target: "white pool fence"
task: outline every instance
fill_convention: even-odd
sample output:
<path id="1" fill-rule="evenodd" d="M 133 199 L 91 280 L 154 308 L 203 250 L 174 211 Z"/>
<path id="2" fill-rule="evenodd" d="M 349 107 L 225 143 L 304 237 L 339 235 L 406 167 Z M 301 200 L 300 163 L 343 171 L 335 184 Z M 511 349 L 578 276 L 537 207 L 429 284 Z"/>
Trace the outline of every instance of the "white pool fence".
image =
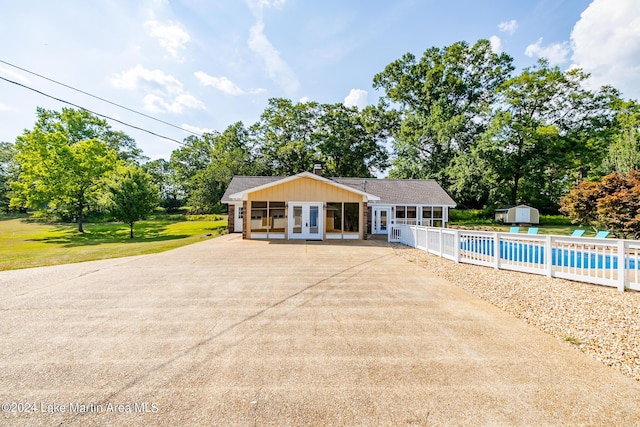
<path id="1" fill-rule="evenodd" d="M 402 243 L 457 262 L 542 275 L 614 287 L 621 291 L 628 289 L 640 291 L 640 241 L 636 240 L 588 238 L 553 235 L 537 235 L 491 232 L 396 224 L 391 227 L 388 241 Z"/>

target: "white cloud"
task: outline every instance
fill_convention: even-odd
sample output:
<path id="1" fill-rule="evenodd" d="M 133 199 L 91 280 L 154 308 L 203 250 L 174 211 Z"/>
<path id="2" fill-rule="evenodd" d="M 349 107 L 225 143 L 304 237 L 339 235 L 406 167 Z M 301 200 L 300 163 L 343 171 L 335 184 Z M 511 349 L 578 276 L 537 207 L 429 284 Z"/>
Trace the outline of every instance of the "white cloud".
<path id="1" fill-rule="evenodd" d="M 288 94 L 294 93 L 299 87 L 299 82 L 297 77 L 287 64 L 281 57 L 280 53 L 270 42 L 264 33 L 264 25 L 262 21 L 258 21 L 255 25 L 251 27 L 248 42 L 249 48 L 255 53 L 262 58 L 265 64 L 267 75 L 281 88 Z"/>
<path id="2" fill-rule="evenodd" d="M 355 106 L 361 109 L 366 107 L 368 103 L 368 92 L 364 90 L 360 89 L 351 89 L 349 93 L 344 100 L 344 106 L 351 107 Z"/>
<path id="3" fill-rule="evenodd" d="M 0 104 L 0 111 L 11 111 L 11 109 L 7 106 L 1 103 Z"/>
<path id="4" fill-rule="evenodd" d="M 182 124 L 181 127 L 182 129 L 199 134 L 212 133 L 216 132 L 214 131 L 216 130 L 209 128 L 201 128 L 194 126 L 193 126 L 186 124 Z"/>
<path id="5" fill-rule="evenodd" d="M 244 94 L 244 91 L 225 76 L 219 77 L 211 76 L 201 71 L 193 73 L 196 77 L 203 86 L 210 86 L 215 88 L 227 94 L 232 95 L 240 95 Z"/>
<path id="6" fill-rule="evenodd" d="M 498 27 L 501 32 L 505 32 L 509 34 L 509 35 L 513 35 L 519 26 L 516 19 L 508 21 L 502 22 L 498 25 Z"/>
<path id="7" fill-rule="evenodd" d="M 587 72 L 591 73 L 591 82 L 593 86 L 612 85 L 623 92 L 623 96 L 636 99 L 640 98 L 640 85 L 638 85 L 638 75 L 640 75 L 640 11 L 637 0 L 594 0 L 583 12 L 580 19 L 575 25 L 571 34 L 572 56 L 573 65 L 581 68 Z"/>
<path id="8" fill-rule="evenodd" d="M 501 53 L 502 51 L 501 38 L 496 35 L 492 35 L 489 39 L 491 46 L 491 48 L 494 53 Z"/>
<path id="9" fill-rule="evenodd" d="M 201 71 L 194 72 L 194 74 L 199 81 L 204 86 L 210 86 L 230 95 L 257 94 L 265 92 L 267 91 L 262 88 L 248 90 L 244 90 L 238 86 L 225 76 L 219 77 L 211 76 L 206 73 Z"/>
<path id="10" fill-rule="evenodd" d="M 310 98 L 307 96 L 303 96 L 305 97 L 300 98 L 299 103 L 304 103 L 302 104 L 310 102 Z"/>
<path id="11" fill-rule="evenodd" d="M 156 112 L 160 113 L 164 112 L 168 112 L 176 114 L 180 114 L 184 112 L 186 108 L 197 109 L 206 109 L 203 103 L 191 95 L 187 94 L 183 94 L 179 95 L 172 100 L 167 101 L 167 98 L 154 94 L 147 94 L 143 99 L 143 104 L 145 109 L 152 112 Z"/>
<path id="12" fill-rule="evenodd" d="M 525 54 L 530 57 L 542 57 L 549 60 L 550 64 L 555 65 L 560 64 L 565 62 L 570 52 L 569 42 L 555 43 L 545 46 L 542 45 L 543 38 L 541 36 L 536 43 L 528 45 L 525 50 Z"/>
<path id="13" fill-rule="evenodd" d="M 137 89 L 146 84 L 156 89 L 159 89 L 171 94 L 177 94 L 183 92 L 182 83 L 172 76 L 164 73 L 162 70 L 149 70 L 138 64 L 137 66 L 125 72 L 115 74 L 110 80 L 113 86 L 117 88 L 130 89 Z"/>
<path id="14" fill-rule="evenodd" d="M 293 94 L 299 87 L 299 82 L 297 77 L 288 65 L 282 58 L 280 53 L 270 42 L 264 32 L 263 11 L 266 8 L 272 8 L 281 9 L 285 4 L 287 0 L 246 0 L 246 3 L 256 18 L 256 22 L 250 29 L 249 37 L 247 41 L 249 48 L 261 58 L 264 62 L 268 77 L 289 95 Z"/>
<path id="15" fill-rule="evenodd" d="M 11 79 L 15 80 L 21 83 L 26 84 L 30 83 L 30 81 L 25 77 L 21 74 L 8 68 L 2 67 L 0 67 L 0 74 L 2 74 L 6 76 Z"/>
<path id="16" fill-rule="evenodd" d="M 177 58 L 179 50 L 185 49 L 185 46 L 191 39 L 189 34 L 181 25 L 173 23 L 169 20 L 168 24 L 163 24 L 155 20 L 152 20 L 145 22 L 144 26 L 152 37 L 158 39 L 160 46 L 164 48 L 168 53 Z"/>
<path id="17" fill-rule="evenodd" d="M 184 91 L 182 83 L 172 76 L 165 73 L 161 70 L 148 70 L 139 64 L 131 70 L 124 72 L 115 74 L 110 80 L 112 85 L 117 88 L 132 90 L 143 90 L 148 93 L 144 96 L 143 101 L 144 108 L 150 111 L 157 112 L 168 112 L 181 114 L 185 109 L 205 109 L 204 104 L 195 97 Z"/>

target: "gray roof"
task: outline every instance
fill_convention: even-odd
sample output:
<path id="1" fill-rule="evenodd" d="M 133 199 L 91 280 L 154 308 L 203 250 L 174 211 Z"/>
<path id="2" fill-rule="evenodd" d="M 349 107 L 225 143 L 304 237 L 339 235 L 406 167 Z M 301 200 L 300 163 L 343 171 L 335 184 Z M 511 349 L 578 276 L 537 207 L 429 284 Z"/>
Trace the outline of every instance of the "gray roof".
<path id="1" fill-rule="evenodd" d="M 380 197 L 380 201 L 370 202 L 377 204 L 415 204 L 445 206 L 456 206 L 455 202 L 442 188 L 435 180 L 401 179 L 350 178 L 329 178 L 338 183 Z M 224 204 L 230 202 L 229 196 L 236 193 L 283 179 L 283 177 L 251 176 L 234 176 L 221 200 Z"/>
<path id="2" fill-rule="evenodd" d="M 380 204 L 415 204 L 449 206 L 456 206 L 455 202 L 442 188 L 435 180 L 403 179 L 382 179 L 360 178 L 331 178 L 335 181 L 351 187 L 380 197 L 380 200 L 373 203 Z"/>
<path id="3" fill-rule="evenodd" d="M 221 199 L 221 203 L 227 203 L 231 201 L 229 198 L 230 195 L 256 187 L 274 182 L 282 179 L 285 177 L 273 176 L 234 176 L 231 181 L 227 189 Z"/>

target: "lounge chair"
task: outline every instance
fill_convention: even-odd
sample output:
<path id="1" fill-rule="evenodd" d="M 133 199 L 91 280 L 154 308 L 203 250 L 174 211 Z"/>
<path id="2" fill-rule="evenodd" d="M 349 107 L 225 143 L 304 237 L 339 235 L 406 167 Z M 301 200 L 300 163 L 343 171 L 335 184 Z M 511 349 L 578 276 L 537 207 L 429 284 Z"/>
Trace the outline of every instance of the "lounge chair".
<path id="1" fill-rule="evenodd" d="M 529 228 L 528 229 L 527 234 L 538 234 L 539 230 L 539 228 L 537 227 L 531 227 Z"/>
<path id="2" fill-rule="evenodd" d="M 509 233 L 510 232 L 511 233 L 519 233 L 520 231 L 520 227 L 518 226 L 512 226 L 511 225 Z"/>
<path id="3" fill-rule="evenodd" d="M 607 238 L 607 236 L 611 233 L 608 231 L 598 231 L 596 235 L 595 234 L 595 238 Z"/>
<path id="4" fill-rule="evenodd" d="M 582 237 L 584 234 L 586 230 L 578 229 L 575 229 L 571 235 L 571 237 Z"/>

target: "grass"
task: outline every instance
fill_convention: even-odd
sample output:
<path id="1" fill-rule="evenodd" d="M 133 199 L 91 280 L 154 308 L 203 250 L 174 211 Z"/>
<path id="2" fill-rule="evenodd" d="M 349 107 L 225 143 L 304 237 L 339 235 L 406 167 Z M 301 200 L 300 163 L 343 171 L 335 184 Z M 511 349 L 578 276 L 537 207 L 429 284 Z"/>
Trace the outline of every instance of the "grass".
<path id="1" fill-rule="evenodd" d="M 493 212 L 489 212 L 481 210 L 457 210 L 455 209 L 450 211 L 450 219 L 449 226 L 455 228 L 471 229 L 500 232 L 509 232 L 511 225 L 504 225 L 496 223 L 493 219 Z M 540 225 L 533 225 L 539 228 L 539 234 L 571 235 L 575 229 L 586 229 L 585 237 L 594 237 L 596 233 L 591 227 L 580 227 L 571 223 L 570 218 L 560 215 L 540 215 Z M 521 227 L 521 233 L 526 233 L 528 227 Z"/>
<path id="2" fill-rule="evenodd" d="M 157 218 L 136 223 L 134 229 L 135 239 L 128 239 L 128 226 L 120 223 L 85 223 L 85 233 L 78 233 L 75 224 L 61 224 L 36 222 L 25 216 L 17 217 L 0 217 L 0 270 L 4 270 L 87 261 L 160 252 L 200 241 L 223 234 L 226 230 L 227 222 L 225 217 L 217 216 L 216 221 L 200 220 L 188 220 L 184 218 Z"/>

